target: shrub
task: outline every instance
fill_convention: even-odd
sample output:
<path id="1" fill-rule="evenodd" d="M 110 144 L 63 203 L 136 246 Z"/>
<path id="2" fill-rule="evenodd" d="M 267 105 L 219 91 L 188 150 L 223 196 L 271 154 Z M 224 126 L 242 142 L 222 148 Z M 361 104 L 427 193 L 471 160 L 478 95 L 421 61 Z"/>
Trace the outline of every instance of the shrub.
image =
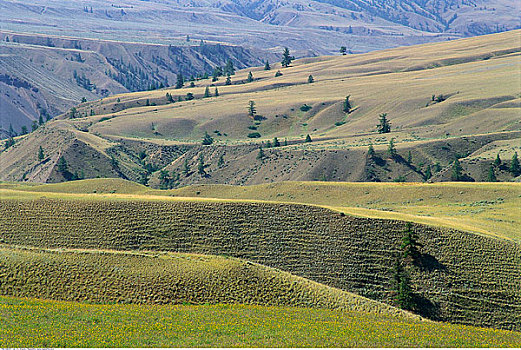
<path id="1" fill-rule="evenodd" d="M 261 136 L 262 135 L 258 132 L 254 132 L 250 133 L 246 136 L 249 138 L 260 138 Z"/>

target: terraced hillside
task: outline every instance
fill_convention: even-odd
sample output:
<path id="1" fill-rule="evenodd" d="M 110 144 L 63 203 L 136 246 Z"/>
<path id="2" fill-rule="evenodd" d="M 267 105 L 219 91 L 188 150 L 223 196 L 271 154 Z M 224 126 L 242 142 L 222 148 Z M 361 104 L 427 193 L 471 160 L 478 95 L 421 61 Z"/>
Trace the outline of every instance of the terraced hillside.
<path id="1" fill-rule="evenodd" d="M 266 267 L 232 258 L 190 254 L 147 252 L 123 252 L 95 250 L 37 249 L 24 249 L 0 247 L 0 264 L 2 271 L 0 278 L 0 295 L 8 296 L 77 301 L 93 303 L 145 304 L 177 304 L 181 303 L 200 304 L 245 304 L 291 306 L 346 310 L 398 316 L 404 318 L 419 318 L 411 314 L 384 304 Z"/>
<path id="2" fill-rule="evenodd" d="M 15 145 L 0 153 L 0 180 L 46 182 L 61 182 L 72 178 L 119 177 L 162 188 L 170 188 L 199 183 L 253 184 L 292 180 L 356 181 L 447 181 L 452 179 L 452 166 L 457 157 L 462 166 L 461 180 L 472 181 L 519 181 L 521 174 L 510 171 L 509 163 L 515 152 L 521 153 L 521 138 L 519 80 L 519 30 L 482 37 L 355 55 L 297 60 L 287 69 L 275 63 L 268 72 L 261 67 L 252 69 L 252 81 L 248 82 L 249 70 L 238 71 L 231 79 L 231 85 L 226 85 L 224 77 L 215 82 L 201 79 L 191 87 L 124 94 L 78 105 L 73 118 L 67 113 L 26 136 L 14 139 Z M 381 113 L 386 113 L 391 125 L 391 133 L 378 133 L 376 127 Z M 248 101 L 255 101 L 255 116 L 248 116 Z M 60 156 L 69 164 L 66 171 L 57 169 Z M 343 112 L 343 103 L 349 94 L 351 106 L 349 113 Z M 210 145 L 201 145 L 205 132 L 214 139 Z M 391 155 L 387 150 L 392 139 L 397 152 Z M 375 154 L 368 156 L 369 144 L 374 146 Z M 40 145 L 45 153 L 43 159 L 38 158 Z M 498 153 L 502 163 L 492 165 Z M 311 74 L 315 82 L 307 82 Z M 308 133 L 312 142 L 305 142 Z M 278 70 L 284 75 L 275 77 Z"/>
<path id="3" fill-rule="evenodd" d="M 399 252 L 405 223 L 393 220 L 358 218 L 320 207 L 293 204 L 208 200 L 178 200 L 157 196 L 121 195 L 83 195 L 24 192 L 11 190 L 2 190 L 1 227 L 3 244 L 53 248 L 136 250 L 157 250 L 177 252 L 233 256 L 283 270 L 314 281 L 388 303 L 392 300 L 392 268 L 394 259 Z M 408 268 L 420 314 L 436 320 L 516 330 L 520 327 L 521 250 L 518 243 L 459 231 L 415 224 L 413 228 L 423 246 L 420 262 Z"/>

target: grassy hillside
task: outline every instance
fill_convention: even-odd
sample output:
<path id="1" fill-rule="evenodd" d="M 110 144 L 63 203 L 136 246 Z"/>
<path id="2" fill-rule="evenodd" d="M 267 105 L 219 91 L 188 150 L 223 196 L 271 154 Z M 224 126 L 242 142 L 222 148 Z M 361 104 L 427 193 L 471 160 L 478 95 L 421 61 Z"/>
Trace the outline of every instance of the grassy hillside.
<path id="1" fill-rule="evenodd" d="M 283 270 L 293 274 L 377 300 L 387 302 L 392 300 L 392 268 L 395 257 L 399 252 L 405 226 L 403 222 L 393 220 L 358 218 L 318 207 L 280 203 L 167 198 L 159 196 L 148 196 L 108 194 L 104 195 L 73 195 L 2 190 L 1 227 L 3 244 L 56 248 L 137 250 L 162 250 L 178 252 L 233 256 Z M 424 247 L 418 264 L 408 268 L 421 314 L 437 320 L 510 329 L 519 329 L 521 271 L 519 243 L 447 229 L 414 224 L 413 227 Z"/>
<path id="2" fill-rule="evenodd" d="M 517 212 L 521 202 L 521 186 L 515 183 L 456 183 L 424 184 L 410 183 L 404 184 L 392 183 L 287 182 L 250 186 L 204 185 L 191 186 L 169 191 L 154 190 L 122 179 L 93 179 L 46 185 L 11 183 L 0 183 L 0 188 L 39 192 L 90 194 L 114 193 L 135 195 L 202 198 L 215 198 L 235 200 L 252 200 L 273 201 L 283 203 L 303 203 L 324 206 L 352 215 L 366 217 L 395 219 L 451 228 L 517 241 L 521 241 L 521 219 Z M 10 192 L 9 196 L 18 197 L 24 195 L 19 192 Z M 8 193 L 3 191 L 2 196 L 7 197 Z"/>
<path id="3" fill-rule="evenodd" d="M 0 122 L 0 138 L 9 138 L 9 125 L 19 135 L 23 125 L 30 130 L 32 121 L 38 121 L 40 116 L 45 120 L 66 112 L 85 98 L 90 101 L 111 95 L 133 91 L 143 91 L 154 87 L 175 85 L 176 74 L 180 73 L 188 77 L 206 73 L 210 74 L 215 66 L 225 64 L 228 59 L 232 60 L 237 68 L 241 68 L 262 64 L 263 59 L 275 57 L 270 54 L 258 50 L 229 45 L 209 44 L 202 45 L 196 44 L 158 45 L 78 38 L 63 35 L 59 36 L 10 32 L 1 30 L 0 35 L 0 47 L 3 54 L 0 58 L 0 98 L 5 115 Z"/>
<path id="4" fill-rule="evenodd" d="M 489 183 L 485 184 L 467 183 L 418 184 L 351 183 L 303 182 L 286 182 L 251 186 L 201 185 L 186 187 L 166 192 L 162 191 L 149 191 L 150 194 L 208 198 L 246 199 L 315 204 L 329 206 L 353 215 L 407 220 L 439 226 L 443 226 L 521 241 L 521 234 L 519 210 L 521 206 L 521 185 L 512 183 Z"/>
<path id="5" fill-rule="evenodd" d="M 151 252 L 123 252 L 96 250 L 38 249 L 27 249 L 0 247 L 0 264 L 3 272 L 0 276 L 0 295 L 100 303 L 137 304 L 219 304 L 246 304 L 292 306 L 334 309 L 367 312 L 385 315 L 396 315 L 403 318 L 415 317 L 408 313 L 384 304 L 298 277 L 288 273 L 233 258 L 190 254 Z"/>
<path id="6" fill-rule="evenodd" d="M 520 347 L 521 338 L 520 333 L 420 321 L 351 311 L 347 312 L 315 309 L 229 305 L 195 306 L 93 305 L 78 303 L 0 297 L 0 317 L 3 321 L 0 325 L 0 346 L 9 347 L 166 347 L 299 347 Z"/>
<path id="7" fill-rule="evenodd" d="M 57 161 L 62 155 L 69 164 L 69 172 L 87 178 L 118 176 L 158 187 L 169 188 L 198 183 L 254 184 L 292 180 L 359 181 L 423 181 L 431 173 L 430 182 L 451 180 L 451 165 L 457 157 L 463 166 L 462 180 L 487 181 L 492 163 L 498 153 L 503 162 L 492 170 L 499 181 L 520 180 L 519 174 L 509 172 L 509 162 L 515 151 L 521 154 L 521 133 L 519 95 L 519 30 L 493 35 L 427 45 L 393 49 L 366 54 L 296 60 L 289 68 L 281 69 L 280 64 L 273 64 L 271 70 L 265 71 L 262 67 L 240 71 L 231 77 L 232 85 L 226 85 L 224 76 L 214 83 L 209 79 L 195 82 L 195 86 L 124 94 L 77 106 L 80 118 L 70 119 L 68 114 L 23 138 L 16 139 L 16 144 L 0 154 L 0 160 L 5 170 L 0 175 L 0 180 L 17 181 L 60 182 L 72 177 L 57 171 Z M 376 128 L 380 113 L 386 113 L 391 125 L 391 134 L 378 134 Z M 256 103 L 257 120 L 246 115 L 249 100 Z M 212 145 L 202 146 L 201 141 L 206 131 L 215 139 Z M 46 135 L 68 134 L 63 141 L 51 142 Z M 352 105 L 350 113 L 343 112 L 343 102 L 348 94 Z M 398 153 L 391 157 L 386 150 L 392 138 Z M 160 170 L 167 171 L 172 180 L 162 183 Z M 281 147 L 267 148 L 267 142 L 273 143 L 276 136 Z M 374 144 L 375 156 L 367 157 L 369 144 Z M 46 154 L 43 160 L 37 158 L 40 145 Z M 197 169 L 202 156 L 204 172 Z M 212 97 L 203 98 L 207 86 Z M 247 76 L 251 70 L 254 80 L 248 83 Z M 259 147 L 264 147 L 264 156 L 259 158 Z M 308 133 L 313 142 L 303 142 Z M 279 68 L 284 75 L 274 77 Z M 186 100 L 188 94 L 193 94 L 194 100 Z M 309 74 L 315 81 L 308 84 Z M 216 87 L 220 96 L 214 96 Z"/>

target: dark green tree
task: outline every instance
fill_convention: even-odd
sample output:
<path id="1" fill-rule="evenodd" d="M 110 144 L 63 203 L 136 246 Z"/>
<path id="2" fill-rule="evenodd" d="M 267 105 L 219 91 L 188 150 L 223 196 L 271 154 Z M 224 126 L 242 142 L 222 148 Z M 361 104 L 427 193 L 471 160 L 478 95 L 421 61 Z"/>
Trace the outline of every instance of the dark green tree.
<path id="1" fill-rule="evenodd" d="M 206 171 L 205 170 L 206 166 L 204 162 L 204 158 L 202 152 L 200 155 L 199 153 L 198 171 L 198 173 L 202 176 L 206 175 Z"/>
<path id="2" fill-rule="evenodd" d="M 39 147 L 38 156 L 38 160 L 42 161 L 45 158 L 44 153 L 42 146 Z"/>
<path id="3" fill-rule="evenodd" d="M 77 117 L 77 111 L 76 107 L 72 107 L 70 110 L 70 118 L 73 119 Z"/>
<path id="4" fill-rule="evenodd" d="M 178 89 L 182 88 L 184 85 L 184 78 L 182 74 L 178 72 L 177 77 L 175 88 Z"/>
<path id="5" fill-rule="evenodd" d="M 497 180 L 494 169 L 494 166 L 491 165 L 489 168 L 487 176 L 487 182 L 497 182 Z"/>
<path id="6" fill-rule="evenodd" d="M 8 133 L 10 137 L 16 137 L 17 135 L 13 128 L 12 124 L 10 124 L 9 127 Z"/>
<path id="7" fill-rule="evenodd" d="M 204 97 L 206 98 L 211 97 L 211 95 L 209 87 L 208 86 L 205 88 Z"/>
<path id="8" fill-rule="evenodd" d="M 308 133 L 305 139 L 306 144 L 307 143 L 312 142 L 312 140 L 309 134 Z"/>
<path id="9" fill-rule="evenodd" d="M 232 82 L 231 77 L 232 76 L 228 75 L 225 82 L 225 86 L 226 84 L 227 86 L 232 85 Z"/>
<path id="10" fill-rule="evenodd" d="M 190 172 L 190 168 L 189 163 L 187 158 L 186 157 L 183 164 L 183 168 L 182 171 L 186 178 Z"/>
<path id="11" fill-rule="evenodd" d="M 189 92 L 186 94 L 186 101 L 189 101 L 194 99 L 194 97 L 193 93 Z"/>
<path id="12" fill-rule="evenodd" d="M 314 81 L 314 77 L 311 75 L 309 75 L 308 78 L 308 83 L 313 83 Z"/>
<path id="13" fill-rule="evenodd" d="M 39 126 L 37 122 L 38 121 L 33 121 L 31 125 L 32 130 L 33 132 L 38 129 L 38 125 Z"/>
<path id="14" fill-rule="evenodd" d="M 436 162 L 434 166 L 434 172 L 437 173 L 440 171 L 441 171 L 441 166 L 439 162 Z"/>
<path id="15" fill-rule="evenodd" d="M 213 139 L 208 133 L 209 132 L 205 132 L 205 133 L 202 143 L 204 145 L 210 145 L 212 144 L 214 140 Z"/>
<path id="16" fill-rule="evenodd" d="M 19 134 L 23 135 L 26 135 L 28 132 L 27 126 L 23 125 L 21 128 L 21 133 Z"/>
<path id="17" fill-rule="evenodd" d="M 391 127 L 389 122 L 387 119 L 387 113 L 383 113 L 379 115 L 379 124 L 377 125 L 377 129 L 379 133 L 388 133 L 391 131 Z"/>
<path id="18" fill-rule="evenodd" d="M 230 59 L 228 59 L 223 71 L 223 74 L 226 75 L 234 75 L 235 73 L 235 69 L 233 63 Z"/>
<path id="19" fill-rule="evenodd" d="M 343 103 L 343 110 L 344 112 L 349 114 L 351 111 L 352 107 L 349 98 L 350 100 L 350 95 L 347 95 Z"/>
<path id="20" fill-rule="evenodd" d="M 250 117 L 254 117 L 256 113 L 255 101 L 249 101 L 248 108 L 248 114 Z"/>
<path id="21" fill-rule="evenodd" d="M 414 304 L 414 299 L 409 276 L 399 259 L 397 259 L 394 266 L 393 273 L 393 287 L 395 294 L 395 301 L 397 305 L 401 308 L 405 310 L 413 310 L 415 305 Z"/>
<path id="22" fill-rule="evenodd" d="M 402 242 L 401 246 L 403 259 L 412 261 L 413 263 L 417 262 L 421 256 L 420 250 L 422 246 L 418 241 L 417 235 L 412 228 L 412 224 L 410 222 L 406 222 L 406 227 L 404 231 L 404 235 L 402 238 Z"/>
<path id="23" fill-rule="evenodd" d="M 58 165 L 57 167 L 59 172 L 63 174 L 67 172 L 68 172 L 68 166 L 67 162 L 63 156 L 61 156 L 58 161 Z"/>
<path id="24" fill-rule="evenodd" d="M 511 160 L 509 169 L 512 175 L 515 177 L 519 175 L 520 175 L 521 171 L 520 162 L 519 164 L 518 156 L 517 152 L 515 152 Z"/>
<path id="25" fill-rule="evenodd" d="M 269 64 L 268 60 L 266 60 L 264 68 L 264 70 L 271 70 L 270 64 Z"/>
<path id="26" fill-rule="evenodd" d="M 15 144 L 15 140 L 11 137 L 9 137 L 9 138 L 5 143 L 4 150 L 8 149 L 8 148 L 13 146 Z"/>
<path id="27" fill-rule="evenodd" d="M 273 147 L 280 147 L 280 142 L 277 137 L 274 137 L 273 142 Z"/>
<path id="28" fill-rule="evenodd" d="M 262 148 L 263 147 L 259 148 L 259 151 L 256 158 L 258 159 L 256 160 L 263 160 L 265 156 L 264 152 Z"/>
<path id="29" fill-rule="evenodd" d="M 392 158 L 395 158 L 397 155 L 397 151 L 394 142 L 394 138 L 392 138 L 389 142 L 388 149 L 387 151 L 389 156 Z"/>
<path id="30" fill-rule="evenodd" d="M 458 159 L 455 159 L 455 160 L 452 167 L 451 178 L 452 181 L 461 181 L 463 180 L 463 176 L 462 172 L 463 170 L 461 165 Z"/>
<path id="31" fill-rule="evenodd" d="M 219 92 L 217 86 L 215 89 L 214 96 L 217 97 L 219 96 Z"/>
<path id="32" fill-rule="evenodd" d="M 462 181 L 463 179 L 463 169 L 461 166 L 461 162 L 460 164 L 459 159 L 456 159 L 452 165 L 452 171 L 450 177 L 451 180 L 454 181 Z"/>
<path id="33" fill-rule="evenodd" d="M 368 150 L 367 156 L 372 159 L 372 157 L 373 159 L 375 155 L 375 151 L 374 148 L 372 144 L 370 144 Z"/>
<path id="34" fill-rule="evenodd" d="M 218 163 L 218 167 L 220 167 L 224 166 L 225 162 L 224 160 L 224 156 L 222 154 L 219 158 Z"/>
<path id="35" fill-rule="evenodd" d="M 40 126 L 44 124 L 44 119 L 42 114 L 40 114 L 38 123 Z"/>
<path id="36" fill-rule="evenodd" d="M 250 71 L 247 78 L 247 82 L 253 82 L 254 80 L 254 78 L 252 72 Z"/>
<path id="37" fill-rule="evenodd" d="M 294 57 L 290 55 L 290 52 L 288 48 L 286 47 L 285 46 L 283 53 L 283 55 L 281 63 L 283 68 L 285 68 L 289 67 L 292 61 L 292 60 L 296 59 Z"/>
<path id="38" fill-rule="evenodd" d="M 494 163 L 494 166 L 498 167 L 500 166 L 502 162 L 500 158 L 500 154 L 498 153 L 495 159 L 493 165 Z"/>
<path id="39" fill-rule="evenodd" d="M 410 166 L 411 165 L 413 160 L 412 158 L 412 154 L 410 150 L 408 152 L 407 162 Z"/>
<path id="40" fill-rule="evenodd" d="M 347 51 L 347 50 L 346 46 L 341 46 L 341 47 L 339 51 L 342 55 L 346 55 Z"/>

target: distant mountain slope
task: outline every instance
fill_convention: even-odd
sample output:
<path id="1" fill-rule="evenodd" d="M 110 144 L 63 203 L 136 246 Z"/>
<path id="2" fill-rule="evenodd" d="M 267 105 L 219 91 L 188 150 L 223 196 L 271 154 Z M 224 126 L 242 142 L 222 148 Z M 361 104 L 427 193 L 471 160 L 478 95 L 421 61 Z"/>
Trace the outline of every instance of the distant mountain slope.
<path id="1" fill-rule="evenodd" d="M 0 23 L 2 28 L 11 30 L 121 40 L 169 43 L 184 41 L 186 35 L 196 40 L 210 40 L 277 50 L 282 46 L 288 46 L 302 55 L 336 53 L 341 45 L 345 45 L 354 52 L 362 52 L 390 47 L 468 36 L 486 34 L 520 28 L 519 4 L 514 0 L 371 0 L 317 0 L 313 1 L 295 0 L 158 0 L 142 1 L 134 0 L 110 2 L 99 0 L 76 2 L 61 0 L 0 0 Z"/>
<path id="2" fill-rule="evenodd" d="M 215 66 L 225 64 L 229 58 L 237 68 L 261 64 L 264 59 L 271 56 L 264 52 L 251 50 L 236 46 L 215 44 L 173 46 L 130 43 L 40 35 L 25 34 L 0 31 L 0 134 L 0 138 L 8 136 L 10 125 L 17 134 L 24 125 L 30 130 L 32 121 L 38 121 L 40 114 L 45 120 L 60 114 L 81 101 L 84 96 L 88 101 L 114 94 L 135 91 L 147 90 L 151 87 L 175 85 L 177 72 L 183 74 L 187 79 L 195 74 L 211 73 Z"/>

